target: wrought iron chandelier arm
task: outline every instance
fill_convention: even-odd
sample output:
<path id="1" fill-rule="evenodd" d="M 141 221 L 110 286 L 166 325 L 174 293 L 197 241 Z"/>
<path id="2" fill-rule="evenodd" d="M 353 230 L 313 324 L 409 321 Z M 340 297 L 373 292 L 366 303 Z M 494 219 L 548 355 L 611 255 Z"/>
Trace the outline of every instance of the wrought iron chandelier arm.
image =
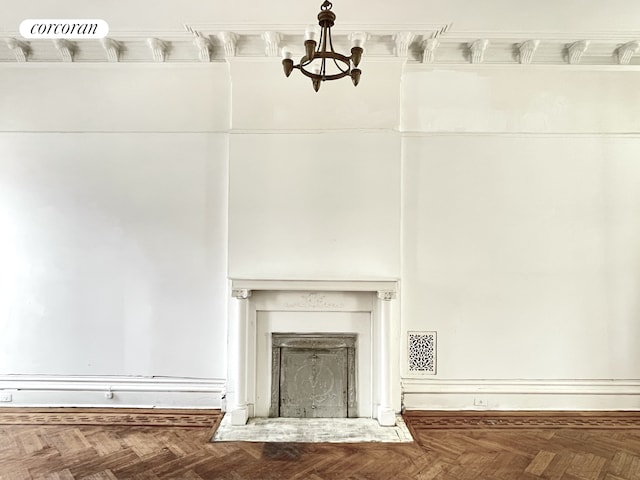
<path id="1" fill-rule="evenodd" d="M 347 68 L 347 70 L 344 70 L 340 65 L 335 58 L 332 58 L 333 62 L 338 70 L 343 73 L 347 74 L 350 72 L 350 68 Z"/>

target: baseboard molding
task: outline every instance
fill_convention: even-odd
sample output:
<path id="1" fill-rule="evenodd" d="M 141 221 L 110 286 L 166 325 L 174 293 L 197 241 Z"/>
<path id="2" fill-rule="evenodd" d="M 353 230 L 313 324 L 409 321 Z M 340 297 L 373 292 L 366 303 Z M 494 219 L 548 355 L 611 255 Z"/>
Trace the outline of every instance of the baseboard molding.
<path id="1" fill-rule="evenodd" d="M 216 409 L 221 408 L 221 399 L 226 383 L 225 379 L 197 379 L 168 377 L 79 376 L 8 375 L 0 375 L 0 399 L 5 399 L 10 396 L 11 400 L 0 402 L 0 407 L 98 407 L 121 408 L 197 408 Z"/>
<path id="2" fill-rule="evenodd" d="M 640 410 L 640 380 L 444 380 L 409 378 L 402 379 L 403 407 L 407 410 L 545 410 L 583 411 Z"/>

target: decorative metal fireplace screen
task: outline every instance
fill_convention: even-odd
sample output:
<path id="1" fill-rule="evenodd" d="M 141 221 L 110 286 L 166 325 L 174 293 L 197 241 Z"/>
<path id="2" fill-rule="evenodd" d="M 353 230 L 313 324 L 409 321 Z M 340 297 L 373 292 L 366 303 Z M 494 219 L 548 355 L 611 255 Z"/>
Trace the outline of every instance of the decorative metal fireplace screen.
<path id="1" fill-rule="evenodd" d="M 356 382 L 356 334 L 312 334 L 272 333 L 272 372 L 270 417 L 295 417 L 299 418 L 314 417 L 357 417 Z"/>

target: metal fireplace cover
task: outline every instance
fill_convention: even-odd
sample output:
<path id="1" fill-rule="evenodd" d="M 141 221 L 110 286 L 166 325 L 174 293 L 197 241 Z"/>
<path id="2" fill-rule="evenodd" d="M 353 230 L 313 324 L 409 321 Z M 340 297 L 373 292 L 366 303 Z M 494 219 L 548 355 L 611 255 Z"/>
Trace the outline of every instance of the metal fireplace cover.
<path id="1" fill-rule="evenodd" d="M 341 350 L 346 358 L 345 378 L 338 379 L 339 383 L 346 381 L 346 395 L 345 402 L 346 412 L 343 412 L 340 406 L 336 404 L 336 412 L 331 412 L 320 405 L 312 411 L 304 408 L 299 409 L 295 408 L 288 410 L 288 414 L 305 417 L 319 417 L 332 416 L 357 417 L 356 376 L 356 352 L 357 334 L 329 333 L 272 333 L 272 368 L 270 417 L 281 417 L 281 396 L 282 364 L 283 352 L 288 352 L 292 354 L 299 353 L 304 357 L 304 352 L 308 352 L 313 357 L 320 358 L 324 355 L 324 360 L 339 359 Z M 337 369 L 333 368 L 326 368 L 322 371 L 331 374 L 335 374 Z M 312 398 L 312 402 L 318 400 L 320 404 L 327 395 L 319 395 L 320 398 Z M 321 355 L 313 354 L 314 349 Z M 312 383 L 318 379 L 313 378 Z"/>

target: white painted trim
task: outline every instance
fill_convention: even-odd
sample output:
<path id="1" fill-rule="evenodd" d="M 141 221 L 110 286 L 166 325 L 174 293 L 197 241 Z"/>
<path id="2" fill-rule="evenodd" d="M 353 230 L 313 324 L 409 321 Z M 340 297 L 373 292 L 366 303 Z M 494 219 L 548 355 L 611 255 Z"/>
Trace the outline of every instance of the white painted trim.
<path id="1" fill-rule="evenodd" d="M 583 30 L 579 31 L 527 30 L 512 31 L 500 29 L 486 30 L 459 30 L 454 23 L 402 23 L 386 24 L 364 23 L 349 23 L 339 22 L 331 30 L 337 34 L 345 34 L 355 31 L 364 31 L 371 34 L 388 35 L 403 31 L 409 31 L 419 34 L 447 29 L 440 37 L 452 40 L 474 38 L 489 38 L 511 40 L 524 40 L 534 38 L 550 41 L 574 41 L 582 39 L 622 41 L 629 38 L 640 38 L 640 30 Z M 259 35 L 266 31 L 275 31 L 285 35 L 303 35 L 307 23 L 294 24 L 288 23 L 220 23 L 193 21 L 183 22 L 183 29 L 143 31 L 137 30 L 110 30 L 108 38 L 144 40 L 150 36 L 166 37 L 171 40 L 187 38 L 193 39 L 193 32 L 197 31 L 209 34 L 213 32 L 230 31 L 245 35 Z M 0 32 L 0 38 L 21 37 L 19 30 L 8 30 Z"/>
<path id="2" fill-rule="evenodd" d="M 271 57 L 263 56 L 243 55 L 245 56 L 226 57 L 226 62 L 230 64 L 239 63 L 248 63 L 252 64 L 259 63 L 268 63 L 279 66 L 281 62 L 280 57 L 269 56 Z M 367 54 L 366 61 L 367 59 L 367 64 L 397 64 L 406 65 L 406 58 L 402 58 L 388 55 Z M 220 61 L 215 59 L 210 62 L 213 63 L 220 63 Z M 625 65 L 628 67 L 632 67 L 635 65 Z M 191 65 L 191 63 L 186 63 L 187 65 Z M 297 52 L 293 54 L 296 56 Z M 15 64 L 13 61 L 11 64 Z"/>
<path id="3" fill-rule="evenodd" d="M 276 31 L 284 35 L 302 35 L 307 24 L 252 24 L 248 23 L 236 24 L 226 24 L 186 22 L 184 28 L 186 32 L 198 31 L 203 32 L 214 32 L 226 30 L 233 31 L 245 35 L 258 35 L 266 31 Z M 363 24 L 353 24 L 339 22 L 332 29 L 332 34 L 344 35 L 353 32 L 363 31 L 375 35 L 388 35 L 402 31 L 410 31 L 418 33 L 430 33 L 435 31 L 439 31 L 447 27 L 447 24 L 441 23 L 390 24 L 373 24 L 369 23 Z M 137 32 L 126 32 L 126 36 L 134 36 Z M 109 36 L 122 36 L 122 34 L 115 32 Z M 14 36 L 19 35 L 19 32 L 13 35 Z M 175 35 L 175 31 L 170 33 Z"/>
<path id="4" fill-rule="evenodd" d="M 231 279 L 232 285 L 232 289 L 243 289 L 273 291 L 318 291 L 353 292 L 357 291 L 364 292 L 373 292 L 381 290 L 396 292 L 397 288 L 397 280 L 365 281 L 357 280 L 353 281 L 347 280 L 271 280 L 249 279 Z"/>
<path id="5" fill-rule="evenodd" d="M 640 380 L 442 380 L 407 378 L 402 379 L 403 392 L 408 393 L 490 393 L 513 394 L 569 394 L 640 395 Z"/>
<path id="6" fill-rule="evenodd" d="M 640 380 L 443 380 L 402 378 L 403 408 L 410 410 L 592 410 L 640 410 Z"/>
<path id="7" fill-rule="evenodd" d="M 449 136 L 462 137 L 466 136 L 473 137 L 486 137 L 545 138 L 624 138 L 636 139 L 640 137 L 640 132 L 631 132 L 627 133 L 619 132 L 558 132 L 493 132 L 471 131 L 443 131 L 439 132 L 417 131 L 407 131 L 401 131 L 401 137 L 428 137 Z"/>
<path id="8" fill-rule="evenodd" d="M 340 128 L 292 129 L 288 128 L 276 129 L 271 128 L 259 129 L 243 129 L 233 128 L 226 132 L 230 135 L 267 135 L 276 134 L 299 135 L 312 135 L 335 134 L 342 134 L 346 133 L 353 134 L 398 134 L 398 128 L 361 128 L 357 127 L 349 128 Z"/>
<path id="9" fill-rule="evenodd" d="M 63 134 L 78 135 L 95 134 L 106 135 L 113 134 L 142 135 L 156 135 L 158 134 L 165 135 L 226 135 L 230 132 L 227 130 L 190 131 L 168 130 L 164 131 L 160 130 L 139 131 L 115 130 L 84 130 L 60 130 L 56 131 L 50 130 L 0 130 L 0 134 L 22 134 L 31 135 L 50 134 L 54 135 Z"/>
<path id="10" fill-rule="evenodd" d="M 463 70 L 479 71 L 488 70 L 520 70 L 526 72 L 530 70 L 587 71 L 635 72 L 640 71 L 640 65 L 636 64 L 604 64 L 586 63 L 580 64 L 558 63 L 535 63 L 523 64 L 514 61 L 504 62 L 471 63 L 460 61 L 454 61 L 446 62 L 442 61 L 438 63 L 427 63 L 411 62 L 405 64 L 403 73 L 424 71 Z"/>
<path id="11" fill-rule="evenodd" d="M 442 36 L 448 40 L 463 40 L 471 38 L 486 38 L 506 40 L 520 41 L 528 39 L 538 39 L 553 42 L 570 42 L 584 39 L 588 39 L 598 41 L 616 41 L 621 42 L 628 38 L 634 39 L 640 37 L 640 31 L 636 30 L 627 31 L 623 30 L 597 31 L 555 31 L 533 30 L 523 31 L 489 30 L 457 30 L 454 28 L 450 28 L 446 35 Z"/>
<path id="12" fill-rule="evenodd" d="M 157 63 L 152 61 L 126 62 L 118 62 L 118 66 L 111 62 L 106 61 L 94 62 L 84 61 L 67 63 L 58 61 L 41 60 L 37 61 L 26 62 L 0 61 L 0 68 L 5 69 L 15 68 L 16 69 L 24 68 L 33 69 L 44 68 L 48 70 L 53 68 L 66 69 L 76 69 L 80 68 L 101 69 L 109 70 L 115 68 L 122 68 L 122 64 L 129 68 L 143 69 L 154 68 L 163 70 L 168 68 L 175 69 L 194 68 L 209 69 L 225 67 L 227 63 L 225 60 L 213 60 L 208 63 L 199 62 L 171 62 Z M 633 67 L 633 65 L 628 65 L 628 67 Z M 147 51 L 149 46 L 146 46 Z M 274 57 L 271 57 L 272 62 Z"/>
<path id="13" fill-rule="evenodd" d="M 132 377 L 110 376 L 64 376 L 42 375 L 0 375 L 0 389 L 12 394 L 12 401 L 0 403 L 0 407 L 22 407 L 26 406 L 49 407 L 77 407 L 90 406 L 94 407 L 173 408 L 221 408 L 221 399 L 226 383 L 224 379 L 199 379 L 176 377 Z M 104 396 L 110 391 L 114 398 L 108 399 Z"/>
<path id="14" fill-rule="evenodd" d="M 340 24 L 332 29 L 336 44 L 349 44 L 349 35 L 354 32 L 365 32 L 368 36 L 366 55 L 366 62 L 385 61 L 414 62 L 424 60 L 425 40 L 438 40 L 437 54 L 430 56 L 426 64 L 436 68 L 449 64 L 466 64 L 469 60 L 459 53 L 472 45 L 489 45 L 487 51 L 492 53 L 489 63 L 510 64 L 529 67 L 539 63 L 566 65 L 566 49 L 589 41 L 593 47 L 584 57 L 585 68 L 609 67 L 619 47 L 640 40 L 640 32 L 634 31 L 591 32 L 495 31 L 453 31 L 452 24 L 438 24 L 354 25 Z M 118 42 L 119 46 L 116 63 L 115 54 L 96 49 L 93 43 L 66 45 L 61 46 L 61 55 L 52 55 L 49 48 L 43 48 L 45 41 L 34 39 L 28 43 L 29 56 L 22 51 L 14 58 L 0 57 L 0 62 L 24 65 L 32 63 L 102 63 L 111 64 L 145 63 L 207 64 L 233 61 L 278 62 L 275 46 L 295 45 L 299 54 L 302 49 L 302 35 L 305 25 L 256 25 L 184 24 L 184 31 L 110 32 L 109 40 Z M 530 41 L 539 42 L 546 55 L 537 55 L 535 62 L 520 62 L 520 58 L 512 56 L 512 49 Z M 266 54 L 264 36 L 266 32 L 279 39 Z M 19 32 L 0 32 L 0 40 L 10 41 L 20 37 Z M 154 55 L 149 57 L 147 42 L 152 39 Z M 617 63 L 617 67 L 639 67 L 636 60 L 633 65 Z M 200 45 L 194 49 L 194 38 L 202 39 Z M 168 54 L 168 46 L 178 54 L 174 56 Z"/>

